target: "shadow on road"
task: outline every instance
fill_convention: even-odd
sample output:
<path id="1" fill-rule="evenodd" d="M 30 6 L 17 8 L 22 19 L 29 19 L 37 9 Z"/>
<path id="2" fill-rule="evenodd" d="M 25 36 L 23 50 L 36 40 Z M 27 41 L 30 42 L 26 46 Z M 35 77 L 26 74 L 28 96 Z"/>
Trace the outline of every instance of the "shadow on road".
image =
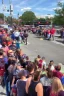
<path id="1" fill-rule="evenodd" d="M 62 40 L 55 40 L 58 42 L 64 44 L 64 41 Z"/>
<path id="2" fill-rule="evenodd" d="M 1 92 L 0 91 L 0 95 L 7 95 L 5 93 Z"/>
<path id="3" fill-rule="evenodd" d="M 37 38 L 43 38 L 40 36 L 36 36 L 38 37 L 34 37 Z"/>
<path id="4" fill-rule="evenodd" d="M 61 38 L 60 36 L 56 36 L 54 37 Z"/>

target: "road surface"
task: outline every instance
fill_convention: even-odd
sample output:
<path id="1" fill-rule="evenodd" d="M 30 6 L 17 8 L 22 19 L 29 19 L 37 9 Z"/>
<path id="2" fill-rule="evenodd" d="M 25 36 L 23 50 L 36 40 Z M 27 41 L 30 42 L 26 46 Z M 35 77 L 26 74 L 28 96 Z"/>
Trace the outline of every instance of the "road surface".
<path id="1" fill-rule="evenodd" d="M 30 33 L 28 39 L 28 45 L 26 46 L 27 45 L 21 46 L 21 47 L 24 52 L 25 53 L 29 56 L 32 61 L 34 60 L 34 57 L 35 59 L 37 55 L 41 55 L 42 58 L 43 56 L 47 59 L 46 60 L 48 64 L 50 60 L 54 60 L 55 64 L 57 64 L 61 62 L 63 65 L 64 63 L 64 45 L 60 43 L 59 43 L 56 41 L 51 41 L 43 40 L 40 38 L 39 38 L 35 35 Z"/>

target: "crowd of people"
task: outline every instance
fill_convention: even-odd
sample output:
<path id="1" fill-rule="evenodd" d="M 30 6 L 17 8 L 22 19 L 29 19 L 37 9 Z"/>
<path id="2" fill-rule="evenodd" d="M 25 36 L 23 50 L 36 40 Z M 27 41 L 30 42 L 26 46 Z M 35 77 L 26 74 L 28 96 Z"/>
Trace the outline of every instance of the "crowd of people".
<path id="1" fill-rule="evenodd" d="M 44 27 L 40 26 L 42 27 L 38 26 L 40 27 L 36 27 L 32 29 L 32 32 L 37 34 L 41 36 L 43 36 L 44 39 L 50 40 L 50 39 L 54 40 L 54 36 L 56 32 L 56 30 L 53 25 L 52 29 L 51 27 L 42 26 Z"/>
<path id="2" fill-rule="evenodd" d="M 55 61 L 51 60 L 48 65 L 45 57 L 41 57 L 39 54 L 36 58 L 35 57 L 33 63 L 27 55 L 26 55 L 18 44 L 21 44 L 17 42 L 20 41 L 21 41 L 19 37 L 22 37 L 20 36 L 21 32 L 20 31 L 18 32 L 19 29 L 17 28 L 14 32 L 8 33 L 8 31 L 4 29 L 1 29 L 0 32 L 0 85 L 4 88 L 6 88 L 6 95 L 9 96 L 64 96 L 64 75 L 61 71 L 61 66 L 62 64 L 60 63 L 57 65 L 55 67 L 54 62 Z"/>
<path id="3" fill-rule="evenodd" d="M 55 28 L 55 26 L 49 27 L 51 26 L 37 26 L 39 27 L 34 27 L 30 30 L 35 34 L 39 34 L 38 35 L 43 37 L 44 39 L 49 40 L 54 40 L 55 34 L 59 34 L 60 38 L 62 38 L 63 39 L 63 43 L 64 43 L 64 26 L 60 28 Z"/>

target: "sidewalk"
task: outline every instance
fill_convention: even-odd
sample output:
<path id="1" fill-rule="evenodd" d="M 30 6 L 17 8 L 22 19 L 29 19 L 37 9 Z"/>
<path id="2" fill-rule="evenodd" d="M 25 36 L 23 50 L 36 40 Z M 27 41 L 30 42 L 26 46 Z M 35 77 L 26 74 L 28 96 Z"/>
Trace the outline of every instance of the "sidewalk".
<path id="1" fill-rule="evenodd" d="M 5 87 L 4 89 L 1 85 L 0 88 L 0 96 L 6 96 L 6 92 Z"/>
<path id="2" fill-rule="evenodd" d="M 55 34 L 55 41 L 56 41 L 63 44 L 64 39 L 62 38 L 60 38 L 60 34 Z"/>

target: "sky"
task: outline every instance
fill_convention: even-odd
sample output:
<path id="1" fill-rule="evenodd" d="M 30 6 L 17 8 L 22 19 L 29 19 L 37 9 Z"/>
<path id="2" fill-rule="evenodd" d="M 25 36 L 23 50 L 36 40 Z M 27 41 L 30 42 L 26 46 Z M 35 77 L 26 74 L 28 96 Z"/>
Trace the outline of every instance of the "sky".
<path id="1" fill-rule="evenodd" d="M 64 0 L 3 0 L 3 6 L 2 4 L 2 0 L 0 0 L 0 13 L 4 13 L 7 17 L 8 15 L 9 17 L 10 13 L 6 11 L 9 10 L 10 6 L 10 3 L 11 3 L 13 7 L 12 6 L 13 12 L 12 13 L 13 17 L 17 17 L 16 18 L 18 17 L 18 12 L 19 14 L 20 17 L 25 11 L 33 11 L 34 12 L 36 16 L 41 16 L 39 17 L 45 16 L 49 14 L 52 16 L 55 14 L 54 9 L 58 8 L 57 7 L 57 4 L 59 1 L 64 2 Z M 5 9 L 4 11 L 2 10 Z M 9 1 L 10 1 L 11 2 L 9 2 Z"/>

